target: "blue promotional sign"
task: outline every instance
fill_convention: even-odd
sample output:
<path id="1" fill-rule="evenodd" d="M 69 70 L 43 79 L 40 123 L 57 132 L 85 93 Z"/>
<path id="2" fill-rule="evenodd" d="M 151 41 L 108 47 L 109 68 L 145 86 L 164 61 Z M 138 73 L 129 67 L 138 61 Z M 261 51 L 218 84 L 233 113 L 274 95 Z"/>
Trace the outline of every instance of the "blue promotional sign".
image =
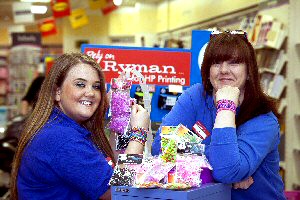
<path id="1" fill-rule="evenodd" d="M 191 53 L 190 50 L 185 49 L 165 48 L 130 47 L 85 44 L 81 46 L 81 51 L 95 59 L 103 70 L 108 84 L 113 76 L 117 78 L 122 70 L 128 67 L 136 69 L 147 78 L 147 84 L 155 84 L 155 91 L 152 95 L 151 108 L 151 113 L 150 117 L 152 122 L 161 122 L 163 117 L 170 111 L 158 105 L 162 101 L 160 92 L 170 85 L 180 85 L 185 88 L 190 86 Z M 138 85 L 132 85 L 130 93 L 131 98 L 135 96 Z M 171 73 L 163 73 L 165 71 L 169 72 Z M 173 100 L 170 98 L 166 100 Z M 134 83 L 138 83 L 135 80 Z"/>
<path id="2" fill-rule="evenodd" d="M 182 85 L 184 90 L 191 85 L 202 82 L 200 70 L 202 59 L 205 49 L 210 37 L 210 31 L 200 30 L 192 31 L 192 46 L 190 50 L 185 49 L 165 48 L 156 48 L 134 47 L 108 46 L 102 45 L 84 45 L 81 47 L 81 51 L 99 60 L 101 58 L 100 66 L 105 69 L 105 65 L 101 62 L 105 62 L 105 55 L 113 55 L 114 59 L 113 62 L 122 61 L 119 65 L 125 66 L 124 63 L 132 63 L 139 64 L 139 66 L 148 66 L 153 65 L 152 62 L 161 65 L 165 64 L 174 66 L 175 71 L 187 70 L 182 68 L 188 67 L 191 68 L 186 72 L 178 73 L 176 76 L 182 75 L 187 81 Z M 161 122 L 163 117 L 171 110 L 165 109 L 165 105 L 160 105 L 164 103 L 171 105 L 174 104 L 176 96 L 168 95 L 167 93 L 162 95 L 161 92 L 167 87 L 166 83 L 158 84 L 160 83 L 155 81 L 151 84 L 155 84 L 155 91 L 152 95 L 152 102 L 151 104 L 152 108 L 150 117 L 152 122 Z M 130 96 L 134 98 L 138 85 L 132 85 Z M 111 72 L 106 71 L 106 77 L 110 77 L 112 74 L 117 72 L 117 70 L 111 67 L 113 71 Z M 163 56 L 151 55 L 156 53 L 160 54 Z M 191 59 L 184 55 L 190 54 Z M 129 56 L 132 53 L 137 57 Z M 122 57 L 124 53 L 125 57 L 123 59 Z M 189 66 L 185 63 L 190 63 L 190 66 Z M 142 63 L 146 61 L 148 63 Z M 115 73 L 113 76 L 117 76 Z M 141 71 L 142 75 L 143 71 Z"/>
<path id="3" fill-rule="evenodd" d="M 201 73 L 201 66 L 203 58 L 204 53 L 208 42 L 209 42 L 210 36 L 211 31 L 201 30 L 193 30 L 192 33 L 192 42 L 191 46 L 192 58 L 191 79 L 191 85 L 202 82 Z"/>

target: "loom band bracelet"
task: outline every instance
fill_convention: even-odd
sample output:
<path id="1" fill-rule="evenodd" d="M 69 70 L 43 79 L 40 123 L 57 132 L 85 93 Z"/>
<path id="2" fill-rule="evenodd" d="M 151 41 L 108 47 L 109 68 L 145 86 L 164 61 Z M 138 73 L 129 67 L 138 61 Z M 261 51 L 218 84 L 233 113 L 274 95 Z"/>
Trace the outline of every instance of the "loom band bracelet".
<path id="1" fill-rule="evenodd" d="M 217 103 L 217 109 L 220 108 L 227 108 L 236 109 L 236 106 L 234 102 L 230 100 L 222 99 L 224 100 L 219 100 Z"/>
<path id="2" fill-rule="evenodd" d="M 217 109 L 217 110 L 220 109 L 225 109 L 232 110 L 236 111 L 236 106 L 234 105 L 220 105 L 222 106 L 218 106 Z"/>
<path id="3" fill-rule="evenodd" d="M 234 103 L 232 102 L 222 102 L 220 103 L 216 106 L 221 107 L 225 107 L 229 108 L 232 107 L 236 107 Z"/>
<path id="4" fill-rule="evenodd" d="M 229 110 L 235 113 L 236 113 L 236 106 L 234 102 L 230 100 L 222 99 L 224 100 L 219 100 L 217 103 L 217 113 L 223 110 Z"/>
<path id="5" fill-rule="evenodd" d="M 135 141 L 143 145 L 144 147 L 145 145 L 145 144 L 147 140 L 148 139 L 144 136 L 142 136 L 135 134 L 131 134 L 131 136 L 129 140 L 130 141 Z"/>
<path id="6" fill-rule="evenodd" d="M 235 105 L 235 103 L 231 100 L 224 99 L 217 101 L 217 105 Z"/>
<path id="7" fill-rule="evenodd" d="M 139 143 L 144 146 L 145 146 L 146 141 L 134 138 L 133 138 L 131 139 L 130 140 L 130 141 L 134 141 Z"/>
<path id="8" fill-rule="evenodd" d="M 128 140 L 133 141 L 135 141 L 141 143 L 142 145 L 146 145 L 145 144 L 147 140 L 148 131 L 144 128 L 136 127 L 134 127 L 130 129 L 130 139 Z"/>
<path id="9" fill-rule="evenodd" d="M 221 108 L 217 110 L 217 114 L 218 113 L 221 111 L 227 110 L 233 112 L 235 114 L 237 113 L 233 110 L 224 108 Z"/>
<path id="10" fill-rule="evenodd" d="M 138 127 L 133 127 L 130 129 L 130 133 L 133 134 L 134 133 L 142 136 L 147 138 L 148 132 L 148 130 L 144 128 Z"/>

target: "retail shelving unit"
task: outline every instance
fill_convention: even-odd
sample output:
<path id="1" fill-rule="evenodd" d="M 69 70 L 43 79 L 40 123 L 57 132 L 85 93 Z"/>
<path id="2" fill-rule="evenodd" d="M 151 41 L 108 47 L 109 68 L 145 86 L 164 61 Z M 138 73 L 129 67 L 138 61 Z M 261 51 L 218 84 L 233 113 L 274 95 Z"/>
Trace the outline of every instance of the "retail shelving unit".
<path id="1" fill-rule="evenodd" d="M 9 58 L 9 86 L 8 101 L 7 103 L 9 107 L 8 114 L 8 121 L 20 114 L 22 97 L 23 97 L 31 82 L 34 78 L 37 72 L 38 66 L 40 62 L 40 47 L 27 47 L 25 48 L 17 48 L 10 51 Z"/>
<path id="2" fill-rule="evenodd" d="M 8 65 L 6 56 L 0 56 L 0 137 L 1 139 L 4 135 L 3 130 L 6 126 L 7 120 L 7 114 L 8 108 L 6 105 L 7 101 L 7 97 L 8 79 Z"/>
<path id="3" fill-rule="evenodd" d="M 8 67 L 7 58 L 4 56 L 0 56 L 0 105 L 6 105 L 7 85 L 8 83 Z"/>
<path id="4" fill-rule="evenodd" d="M 286 174 L 285 178 L 285 186 L 287 190 L 296 189 L 300 189 L 300 150 L 300 95 L 300 29 L 299 23 L 300 13 L 300 0 L 289 0 L 289 22 L 288 45 L 288 49 L 287 53 L 288 57 L 287 76 L 287 95 L 286 126 L 285 165 Z"/>

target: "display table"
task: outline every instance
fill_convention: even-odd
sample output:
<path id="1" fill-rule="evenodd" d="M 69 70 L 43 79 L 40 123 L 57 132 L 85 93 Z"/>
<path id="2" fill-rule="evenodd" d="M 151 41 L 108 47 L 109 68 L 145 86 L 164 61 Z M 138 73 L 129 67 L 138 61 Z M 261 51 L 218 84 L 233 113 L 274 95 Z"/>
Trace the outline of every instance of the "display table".
<path id="1" fill-rule="evenodd" d="M 112 196 L 112 200 L 121 200 L 138 199 L 142 199 L 146 198 L 150 200 L 153 199 L 161 199 L 184 200 L 231 200 L 231 185 L 224 184 L 220 183 L 209 183 L 203 185 L 199 188 L 195 188 L 187 190 L 182 191 L 178 191 L 161 189 L 144 189 L 134 188 L 126 186 L 112 186 L 111 188 Z"/>

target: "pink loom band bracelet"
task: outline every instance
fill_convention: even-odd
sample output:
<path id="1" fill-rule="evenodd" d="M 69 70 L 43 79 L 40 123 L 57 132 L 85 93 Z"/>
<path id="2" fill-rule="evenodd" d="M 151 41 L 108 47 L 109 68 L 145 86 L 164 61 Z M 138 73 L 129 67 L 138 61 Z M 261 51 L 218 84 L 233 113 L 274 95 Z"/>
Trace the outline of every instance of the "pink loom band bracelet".
<path id="1" fill-rule="evenodd" d="M 217 103 L 217 113 L 223 110 L 229 110 L 233 112 L 234 113 L 236 113 L 236 106 L 234 102 L 230 100 L 224 99 L 220 100 Z"/>

